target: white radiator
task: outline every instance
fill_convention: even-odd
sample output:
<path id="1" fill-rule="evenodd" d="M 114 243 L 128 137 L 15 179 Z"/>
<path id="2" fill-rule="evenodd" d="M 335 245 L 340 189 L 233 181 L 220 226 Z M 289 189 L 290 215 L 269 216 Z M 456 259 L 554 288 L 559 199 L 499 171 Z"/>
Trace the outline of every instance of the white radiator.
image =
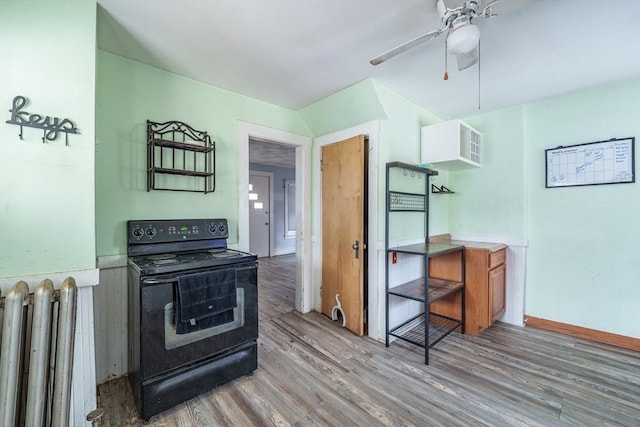
<path id="1" fill-rule="evenodd" d="M 27 283 L 21 281 L 17 283 L 0 300 L 1 345 L 0 350 L 0 426 L 69 426 L 69 412 L 71 397 L 71 380 L 76 319 L 77 291 L 75 280 L 69 277 L 63 283 L 59 290 L 55 290 L 52 281 L 48 279 L 43 280 L 31 295 Z"/>

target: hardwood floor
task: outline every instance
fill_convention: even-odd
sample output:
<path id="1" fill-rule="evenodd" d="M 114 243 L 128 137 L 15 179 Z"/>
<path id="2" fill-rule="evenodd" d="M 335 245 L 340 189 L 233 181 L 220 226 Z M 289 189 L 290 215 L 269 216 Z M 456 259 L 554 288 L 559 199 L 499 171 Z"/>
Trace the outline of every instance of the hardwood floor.
<path id="1" fill-rule="evenodd" d="M 259 275 L 260 332 L 259 343 L 259 368 L 253 375 L 243 377 L 153 417 L 147 425 L 160 426 L 360 426 L 370 425 L 409 426 L 501 426 L 510 425 L 533 426 L 638 426 L 640 418 L 640 353 L 527 327 L 523 328 L 499 323 L 477 337 L 455 334 L 446 338 L 432 349 L 430 366 L 424 366 L 423 349 L 396 340 L 389 348 L 371 339 L 358 337 L 319 313 L 301 314 L 293 310 L 293 255 L 260 260 Z M 106 411 L 98 426 L 140 426 L 126 379 L 119 379 L 99 386 L 99 403 Z"/>
<path id="2" fill-rule="evenodd" d="M 296 272 L 295 259 L 295 254 L 267 258 L 260 258 L 258 272 L 259 323 L 267 321 L 294 310 L 295 276 Z"/>

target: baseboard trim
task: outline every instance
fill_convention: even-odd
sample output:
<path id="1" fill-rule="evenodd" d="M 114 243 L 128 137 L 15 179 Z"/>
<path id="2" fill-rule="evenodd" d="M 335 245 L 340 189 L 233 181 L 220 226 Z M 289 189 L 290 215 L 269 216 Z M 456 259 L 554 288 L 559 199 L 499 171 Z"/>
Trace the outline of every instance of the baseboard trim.
<path id="1" fill-rule="evenodd" d="M 285 248 L 276 250 L 275 249 L 271 255 L 272 256 L 278 256 L 292 254 L 296 252 L 296 248 L 295 247 L 293 248 Z"/>
<path id="2" fill-rule="evenodd" d="M 640 351 L 640 339 L 611 333 L 592 329 L 573 325 L 525 315 L 525 325 L 529 326 L 560 333 L 571 336 L 627 349 L 636 351 Z"/>

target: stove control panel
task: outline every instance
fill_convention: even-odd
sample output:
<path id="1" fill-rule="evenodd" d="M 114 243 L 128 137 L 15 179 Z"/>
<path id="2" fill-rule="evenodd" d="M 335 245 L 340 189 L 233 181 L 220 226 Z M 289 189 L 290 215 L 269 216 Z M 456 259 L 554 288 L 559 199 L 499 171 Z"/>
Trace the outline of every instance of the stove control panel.
<path id="1" fill-rule="evenodd" d="M 127 240 L 130 244 L 145 243 L 154 243 L 173 242 L 208 239 L 228 239 L 228 224 L 226 219 L 186 219 L 184 220 L 158 220 L 136 221 L 128 221 L 127 226 L 128 236 Z"/>

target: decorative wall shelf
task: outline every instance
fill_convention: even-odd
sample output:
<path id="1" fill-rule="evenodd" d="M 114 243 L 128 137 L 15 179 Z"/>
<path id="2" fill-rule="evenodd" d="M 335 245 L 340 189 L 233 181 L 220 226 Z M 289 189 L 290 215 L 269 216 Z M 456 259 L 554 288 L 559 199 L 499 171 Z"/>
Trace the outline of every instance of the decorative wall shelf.
<path id="1" fill-rule="evenodd" d="M 454 194 L 455 192 L 449 189 L 443 185 L 438 187 L 437 185 L 433 184 L 431 184 L 431 193 L 434 194 Z"/>
<path id="2" fill-rule="evenodd" d="M 184 191 L 208 193 L 215 191 L 215 144 L 206 131 L 199 131 L 180 121 L 172 121 L 161 123 L 154 122 L 147 120 L 147 191 L 154 190 Z M 202 181 L 201 183 L 172 181 L 168 180 L 164 185 L 158 183 L 159 175 L 169 175 L 191 177 Z"/>

